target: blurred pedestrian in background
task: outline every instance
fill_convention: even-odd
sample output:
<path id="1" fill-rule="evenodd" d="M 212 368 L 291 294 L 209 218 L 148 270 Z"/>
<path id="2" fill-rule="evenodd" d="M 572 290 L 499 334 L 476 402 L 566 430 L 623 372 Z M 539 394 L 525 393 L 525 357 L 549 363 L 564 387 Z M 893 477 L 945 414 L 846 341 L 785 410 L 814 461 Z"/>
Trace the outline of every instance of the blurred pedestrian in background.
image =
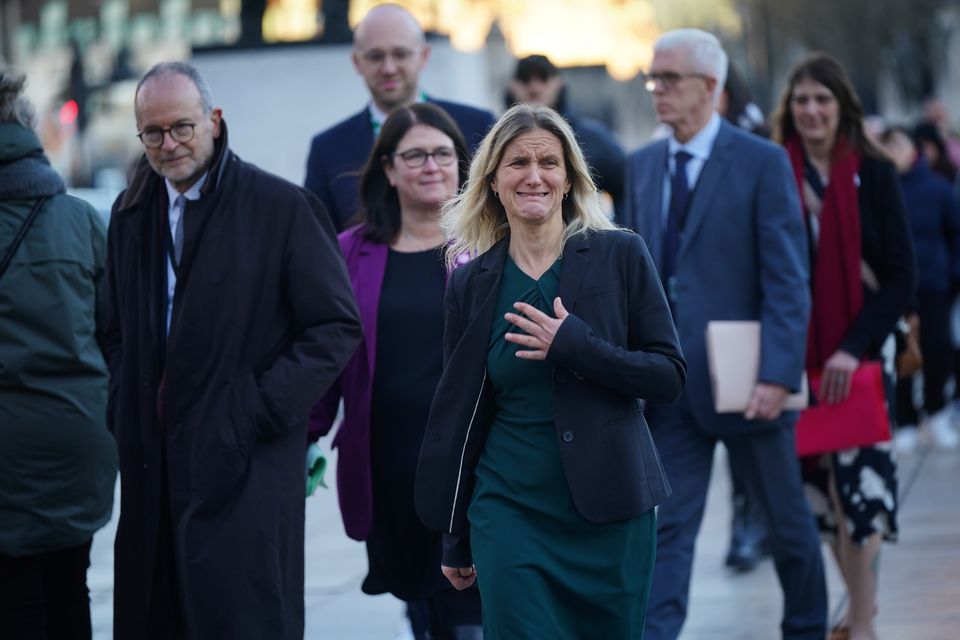
<path id="1" fill-rule="evenodd" d="M 610 130 L 600 122 L 580 115 L 570 103 L 566 82 L 560 71 L 545 55 L 530 55 L 518 61 L 506 95 L 507 106 L 520 102 L 528 102 L 553 108 L 568 121 L 576 134 L 587 162 L 600 190 L 609 195 L 614 213 L 622 208 L 623 184 L 626 155 Z"/>
<path id="2" fill-rule="evenodd" d="M 787 394 L 800 389 L 809 304 L 807 261 L 802 220 L 786 154 L 775 145 L 724 122 L 716 111 L 727 71 L 727 57 L 716 36 L 697 29 L 684 29 L 664 33 L 654 46 L 654 57 L 646 80 L 659 119 L 673 130 L 671 136 L 642 148 L 628 159 L 625 224 L 638 230 L 648 242 L 673 311 L 690 374 L 685 393 L 674 404 L 649 404 L 646 413 L 674 494 L 658 508 L 657 551 L 646 638 L 676 640 L 686 617 L 696 535 L 701 524 L 717 441 L 722 441 L 752 496 L 756 497 L 771 527 L 769 542 L 784 595 L 783 638 L 821 640 L 826 634 L 827 600 L 820 546 L 802 488 L 793 432 L 796 413 L 782 410 Z M 715 320 L 754 320 L 760 322 L 762 339 L 758 377 L 745 413 L 717 414 L 709 378 L 705 337 L 708 322 Z"/>
<path id="3" fill-rule="evenodd" d="M 958 168 L 951 158 L 946 146 L 946 142 L 938 128 L 932 122 L 920 121 L 914 131 L 914 139 L 921 154 L 933 171 L 948 181 L 951 185 L 955 185 L 958 177 Z"/>
<path id="4" fill-rule="evenodd" d="M 884 150 L 894 162 L 898 171 L 918 264 L 918 285 L 916 309 L 919 319 L 919 336 L 922 356 L 923 406 L 929 432 L 937 446 L 954 449 L 960 442 L 960 437 L 952 426 L 952 411 L 945 396 L 945 387 L 952 371 L 950 324 L 950 311 L 953 297 L 960 289 L 960 210 L 949 182 L 931 170 L 924 157 L 920 155 L 909 131 L 903 128 L 893 127 L 883 132 L 881 139 Z M 898 451 L 909 452 L 916 446 L 919 420 L 914 401 L 914 375 L 897 380 L 897 426 L 896 441 Z"/>
<path id="5" fill-rule="evenodd" d="M 727 55 L 714 35 L 695 29 L 668 31 L 656 42 L 647 82 L 659 120 L 672 129 L 672 136 L 640 149 L 628 159 L 626 223 L 647 238 L 670 302 L 684 354 L 691 365 L 687 391 L 672 405 L 652 404 L 645 410 L 674 493 L 658 510 L 657 557 L 647 627 L 647 638 L 676 640 L 686 618 L 695 541 L 702 520 L 716 445 L 720 440 L 771 524 L 770 546 L 784 595 L 783 638 L 821 640 L 826 635 L 827 599 L 819 542 L 803 492 L 793 433 L 796 413 L 782 410 L 787 394 L 800 388 L 809 305 L 807 261 L 800 209 L 786 154 L 775 145 L 724 122 L 716 111 L 727 71 Z M 706 327 L 711 320 L 759 320 L 761 327 L 760 367 L 749 405 L 743 414 L 717 414 L 707 368 Z"/>
<path id="6" fill-rule="evenodd" d="M 949 109 L 945 101 L 935 96 L 925 101 L 923 113 L 923 121 L 932 124 L 936 129 L 944 143 L 947 155 L 954 167 L 960 166 L 960 136 L 951 125 Z"/>
<path id="7" fill-rule="evenodd" d="M 807 370 L 823 372 L 818 402 L 830 404 L 844 401 L 849 394 L 851 379 L 861 362 L 872 359 L 885 359 L 890 392 L 893 387 L 893 328 L 906 309 L 914 292 L 916 268 L 911 237 L 895 168 L 864 134 L 862 106 L 844 69 L 832 57 L 816 53 L 793 67 L 774 119 L 775 138 L 787 148 L 803 205 L 812 269 L 811 283 L 813 303 L 806 357 Z M 847 613 L 831 638 L 876 639 L 874 620 L 877 609 L 878 562 L 882 539 L 897 539 L 897 477 L 891 442 L 803 459 L 803 468 L 808 497 L 822 535 L 830 543 L 849 596 Z"/>
<path id="8" fill-rule="evenodd" d="M 302 638 L 304 630 L 304 449 L 309 411 L 336 379 L 361 338 L 358 313 L 331 223 L 314 195 L 242 161 L 230 151 L 226 124 L 204 80 L 192 65 L 163 62 L 151 68 L 139 82 L 134 97 L 136 124 L 145 150 L 129 186 L 114 203 L 107 261 L 108 341 L 111 390 L 108 420 L 117 438 L 121 465 L 121 508 L 115 548 L 114 631 L 117 640 L 151 638 Z"/>
<path id="9" fill-rule="evenodd" d="M 725 559 L 725 565 L 739 572 L 751 572 L 764 557 L 769 555 L 768 528 L 763 511 L 756 498 L 750 495 L 749 486 L 739 469 L 728 455 L 728 465 L 731 481 L 731 523 L 730 542 Z M 726 79 L 717 108 L 717 113 L 728 122 L 737 127 L 764 137 L 770 137 L 762 111 L 754 102 L 745 80 L 733 64 L 728 62 Z"/>
<path id="10" fill-rule="evenodd" d="M 458 589 L 480 584 L 485 640 L 560 638 L 632 638 L 641 636 L 655 550 L 655 506 L 670 493 L 638 400 L 673 401 L 684 387 L 685 365 L 653 264 L 639 236 L 615 228 L 601 212 L 599 195 L 572 129 L 553 109 L 523 103 L 508 110 L 490 132 L 475 157 L 466 188 L 444 214 L 444 227 L 453 242 L 446 255 L 452 265 L 462 256 L 477 256 L 452 274 L 445 305 L 444 370 L 434 398 L 416 477 L 416 509 L 427 526 L 444 532 L 444 573 Z"/>
<path id="11" fill-rule="evenodd" d="M 396 108 L 426 101 L 434 103 L 444 109 L 457 123 L 470 149 L 478 145 L 495 119 L 488 111 L 460 104 L 434 99 L 423 92 L 418 78 L 429 60 L 430 50 L 421 27 L 414 16 L 400 5 L 386 4 L 372 8 L 355 29 L 352 62 L 357 72 L 363 79 L 370 94 L 370 103 L 358 113 L 315 136 L 311 144 L 306 170 L 305 187 L 317 195 L 326 207 L 338 231 L 343 229 L 360 207 L 358 179 L 386 117 Z"/>
<path id="12" fill-rule="evenodd" d="M 360 180 L 361 209 L 352 226 L 339 237 L 361 313 L 364 338 L 336 384 L 313 410 L 309 432 L 313 439 L 327 434 L 333 425 L 341 397 L 344 401 L 344 417 L 332 445 L 338 449 L 337 484 L 345 527 L 349 537 L 366 542 L 369 569 L 361 589 L 371 595 L 389 592 L 408 603 L 408 615 L 416 638 L 469 640 L 482 638 L 480 596 L 476 588 L 456 592 L 440 571 L 441 537 L 421 524 L 414 509 L 414 474 L 433 395 L 442 370 L 443 299 L 447 277 L 443 259 L 445 237 L 440 226 L 440 207 L 454 196 L 466 178 L 470 156 L 462 135 L 450 115 L 434 104 L 420 103 L 396 108 L 385 121 Z"/>
<path id="13" fill-rule="evenodd" d="M 91 638 L 89 595 L 86 581 L 92 535 L 110 520 L 117 469 L 116 445 L 106 426 L 107 370 L 101 349 L 104 307 L 102 291 L 107 232 L 98 214 L 88 204 L 66 195 L 63 181 L 51 168 L 35 133 L 34 109 L 22 96 L 25 78 L 0 66 L 0 524 L 0 635 L 10 638 Z"/>
<path id="14" fill-rule="evenodd" d="M 732 63 L 728 63 L 726 80 L 717 108 L 719 115 L 735 126 L 763 137 L 769 137 L 770 132 L 761 109 L 754 101 L 746 81 L 740 72 Z"/>

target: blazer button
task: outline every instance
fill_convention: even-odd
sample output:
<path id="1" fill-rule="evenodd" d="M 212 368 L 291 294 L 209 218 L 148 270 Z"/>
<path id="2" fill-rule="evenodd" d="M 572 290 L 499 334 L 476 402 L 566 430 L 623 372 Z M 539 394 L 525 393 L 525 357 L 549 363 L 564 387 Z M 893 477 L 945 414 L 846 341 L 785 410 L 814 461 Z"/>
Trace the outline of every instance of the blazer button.
<path id="1" fill-rule="evenodd" d="M 574 439 L 574 435 L 573 431 L 569 430 L 563 432 L 562 437 L 563 441 L 568 443 L 573 441 Z"/>

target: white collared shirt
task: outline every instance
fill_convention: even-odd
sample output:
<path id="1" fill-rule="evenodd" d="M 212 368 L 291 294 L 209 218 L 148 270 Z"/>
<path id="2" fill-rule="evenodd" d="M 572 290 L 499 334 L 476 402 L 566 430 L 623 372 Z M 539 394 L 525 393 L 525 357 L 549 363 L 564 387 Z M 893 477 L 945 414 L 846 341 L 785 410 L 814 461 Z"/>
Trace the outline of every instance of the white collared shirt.
<path id="1" fill-rule="evenodd" d="M 382 110 L 371 100 L 368 104 L 368 111 L 374 133 L 374 138 L 377 138 L 381 129 L 383 124 L 389 115 L 389 113 Z M 426 102 L 426 96 L 420 90 L 417 93 L 416 103 Z"/>
<path id="2" fill-rule="evenodd" d="M 168 179 L 164 179 L 168 197 L 168 216 L 171 238 L 173 237 L 178 222 L 184 211 L 176 205 L 176 200 L 181 194 Z M 176 274 L 169 254 L 167 260 L 167 300 L 165 329 L 168 335 L 171 321 L 174 296 L 176 285 Z M 207 177 L 207 173 L 204 173 L 195 184 L 182 194 L 189 201 L 200 200 L 200 191 Z M 168 246 L 164 242 L 164 247 Z"/>
<path id="3" fill-rule="evenodd" d="M 700 174 L 711 153 L 721 126 L 720 116 L 714 111 L 706 125 L 685 143 L 680 143 L 672 133 L 668 140 L 668 146 L 667 171 L 664 176 L 663 183 L 663 194 L 661 214 L 662 228 L 666 228 L 671 192 L 671 178 L 675 169 L 675 154 L 682 150 L 691 155 L 685 166 L 690 193 L 693 193 Z"/>

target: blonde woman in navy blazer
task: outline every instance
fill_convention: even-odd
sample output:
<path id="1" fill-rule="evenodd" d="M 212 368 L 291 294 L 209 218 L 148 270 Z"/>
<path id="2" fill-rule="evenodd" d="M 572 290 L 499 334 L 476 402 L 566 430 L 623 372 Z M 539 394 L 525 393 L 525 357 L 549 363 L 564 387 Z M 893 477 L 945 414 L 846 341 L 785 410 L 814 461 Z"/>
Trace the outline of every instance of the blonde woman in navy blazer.
<path id="1" fill-rule="evenodd" d="M 687 372 L 671 317 L 655 268 L 640 237 L 615 227 L 600 212 L 596 188 L 570 126 L 550 108 L 524 104 L 509 109 L 484 140 L 473 162 L 467 187 L 445 211 L 443 225 L 453 240 L 447 256 L 452 265 L 467 255 L 478 256 L 453 272 L 447 290 L 443 373 L 433 403 L 417 472 L 416 503 L 420 518 L 430 527 L 444 532 L 444 573 L 457 588 L 478 583 L 483 601 L 484 639 L 640 637 L 655 551 L 654 507 L 670 493 L 642 412 L 642 399 L 670 402 L 681 393 Z"/>

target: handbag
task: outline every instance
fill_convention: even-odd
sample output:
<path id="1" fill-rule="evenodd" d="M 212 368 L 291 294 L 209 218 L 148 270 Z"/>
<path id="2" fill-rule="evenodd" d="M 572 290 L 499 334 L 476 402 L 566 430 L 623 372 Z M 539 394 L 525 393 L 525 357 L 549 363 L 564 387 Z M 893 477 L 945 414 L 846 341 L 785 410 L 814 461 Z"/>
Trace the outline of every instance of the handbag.
<path id="1" fill-rule="evenodd" d="M 866 361 L 853 373 L 850 394 L 845 400 L 837 404 L 816 404 L 801 412 L 795 428 L 797 455 L 806 456 L 871 445 L 890 440 L 892 436 L 881 363 L 876 361 Z M 819 397 L 822 372 L 811 372 L 810 383 L 815 398 Z"/>
<path id="2" fill-rule="evenodd" d="M 913 312 L 899 320 L 895 328 L 896 348 L 895 368 L 898 379 L 908 378 L 912 376 L 922 368 L 923 360 L 919 339 L 920 323 L 919 316 Z"/>
<path id="3" fill-rule="evenodd" d="M 919 317 L 914 313 L 909 313 L 898 320 L 893 331 L 896 342 L 895 368 L 898 379 L 909 378 L 923 367 L 923 356 L 920 348 L 919 337 L 920 324 Z M 880 286 L 879 281 L 873 271 L 866 262 L 861 260 L 861 274 L 862 280 L 867 288 L 874 292 L 879 291 Z"/>
<path id="4" fill-rule="evenodd" d="M 0 263 L 0 279 L 8 268 L 11 262 L 13 257 L 26 235 L 43 205 L 49 198 L 47 197 L 42 197 L 37 200 L 15 236 L 13 241 L 7 249 Z"/>

